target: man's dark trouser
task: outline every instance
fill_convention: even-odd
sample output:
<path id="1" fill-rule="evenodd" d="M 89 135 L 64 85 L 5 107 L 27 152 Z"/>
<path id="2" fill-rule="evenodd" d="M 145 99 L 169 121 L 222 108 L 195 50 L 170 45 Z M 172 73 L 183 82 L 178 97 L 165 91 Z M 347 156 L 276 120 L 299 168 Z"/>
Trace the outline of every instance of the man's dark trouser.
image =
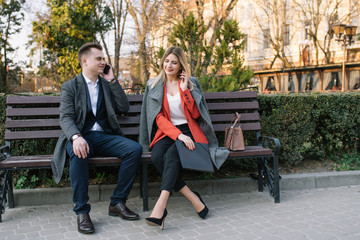
<path id="1" fill-rule="evenodd" d="M 67 152 L 70 157 L 70 179 L 73 191 L 73 201 L 75 204 L 74 211 L 77 215 L 81 213 L 87 213 L 91 209 L 90 204 L 87 203 L 89 199 L 88 192 L 89 173 L 88 168 L 88 158 L 95 155 L 102 156 L 109 156 L 118 157 L 122 159 L 118 174 L 118 179 L 117 184 L 113 192 L 110 203 L 115 204 L 121 202 L 125 203 L 132 187 L 138 166 L 140 162 L 142 152 L 142 148 L 140 144 L 134 141 L 118 135 L 114 135 L 99 131 L 86 133 L 83 137 L 88 143 L 90 150 L 87 158 L 83 159 L 76 156 L 73 151 L 72 141 L 67 143 Z"/>

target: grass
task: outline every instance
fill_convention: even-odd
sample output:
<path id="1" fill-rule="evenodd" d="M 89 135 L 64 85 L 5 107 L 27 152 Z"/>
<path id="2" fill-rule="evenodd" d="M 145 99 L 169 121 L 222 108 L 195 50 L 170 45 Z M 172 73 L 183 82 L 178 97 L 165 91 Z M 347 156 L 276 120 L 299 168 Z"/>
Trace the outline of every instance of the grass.
<path id="1" fill-rule="evenodd" d="M 346 154 L 344 154 L 340 156 L 334 156 L 335 164 L 333 165 L 333 169 L 337 171 L 345 171 L 360 170 L 360 152 L 359 154 L 356 150 L 354 153 Z"/>

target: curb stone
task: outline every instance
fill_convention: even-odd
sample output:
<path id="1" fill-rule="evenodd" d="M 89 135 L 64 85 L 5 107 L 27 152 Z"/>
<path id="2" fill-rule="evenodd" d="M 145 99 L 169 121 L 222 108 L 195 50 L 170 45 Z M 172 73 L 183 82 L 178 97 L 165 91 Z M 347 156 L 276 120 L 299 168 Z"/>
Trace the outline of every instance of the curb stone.
<path id="1" fill-rule="evenodd" d="M 280 191 L 295 190 L 313 189 L 356 185 L 360 185 L 360 171 L 345 171 L 341 172 L 334 172 L 312 173 L 301 174 L 281 175 L 280 184 Z M 72 190 L 70 186 L 63 188 L 46 188 L 30 189 L 14 190 L 15 206 L 37 206 L 55 204 L 63 204 L 72 203 Z M 249 177 L 247 178 L 240 178 L 213 180 L 209 180 L 187 181 L 190 188 L 205 195 L 218 194 L 252 192 L 257 190 L 257 182 Z M 115 185 L 89 185 L 89 202 L 92 203 L 100 202 L 109 200 Z M 156 182 L 148 183 L 149 189 L 149 198 L 157 197 L 159 192 L 160 183 Z M 139 183 L 135 183 L 130 194 L 129 198 L 140 197 Z M 174 193 L 175 196 L 180 193 Z M 267 191 L 265 187 L 264 191 Z"/>

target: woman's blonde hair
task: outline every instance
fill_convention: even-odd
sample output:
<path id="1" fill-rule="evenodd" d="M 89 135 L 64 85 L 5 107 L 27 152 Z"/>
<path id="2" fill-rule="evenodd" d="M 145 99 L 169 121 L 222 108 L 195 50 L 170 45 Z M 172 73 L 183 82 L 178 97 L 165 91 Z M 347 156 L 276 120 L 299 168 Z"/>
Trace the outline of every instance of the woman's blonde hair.
<path id="1" fill-rule="evenodd" d="M 181 47 L 176 46 L 172 46 L 167 49 L 162 58 L 160 64 L 161 69 L 160 74 L 153 79 L 148 83 L 152 89 L 153 89 L 160 79 L 162 79 L 164 84 L 165 83 L 167 82 L 167 77 L 165 72 L 163 68 L 163 65 L 166 59 L 170 54 L 174 54 L 178 59 L 181 65 L 181 68 L 186 72 L 189 77 L 191 76 L 191 71 L 189 66 L 187 60 L 185 53 Z M 188 85 L 190 90 L 192 90 L 194 86 L 194 85 L 189 79 Z"/>

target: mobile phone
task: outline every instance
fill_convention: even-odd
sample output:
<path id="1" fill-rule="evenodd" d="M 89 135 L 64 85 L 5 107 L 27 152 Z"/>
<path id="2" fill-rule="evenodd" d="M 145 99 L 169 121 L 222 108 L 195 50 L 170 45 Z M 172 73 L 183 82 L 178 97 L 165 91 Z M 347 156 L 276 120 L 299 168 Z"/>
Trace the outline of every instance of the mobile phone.
<path id="1" fill-rule="evenodd" d="M 103 71 L 104 74 L 108 74 L 108 73 L 110 69 L 110 65 L 105 65 L 105 67 Z"/>
<path id="2" fill-rule="evenodd" d="M 180 69 L 177 74 L 177 77 L 180 78 L 181 76 L 182 71 L 183 73 L 183 69 Z"/>

